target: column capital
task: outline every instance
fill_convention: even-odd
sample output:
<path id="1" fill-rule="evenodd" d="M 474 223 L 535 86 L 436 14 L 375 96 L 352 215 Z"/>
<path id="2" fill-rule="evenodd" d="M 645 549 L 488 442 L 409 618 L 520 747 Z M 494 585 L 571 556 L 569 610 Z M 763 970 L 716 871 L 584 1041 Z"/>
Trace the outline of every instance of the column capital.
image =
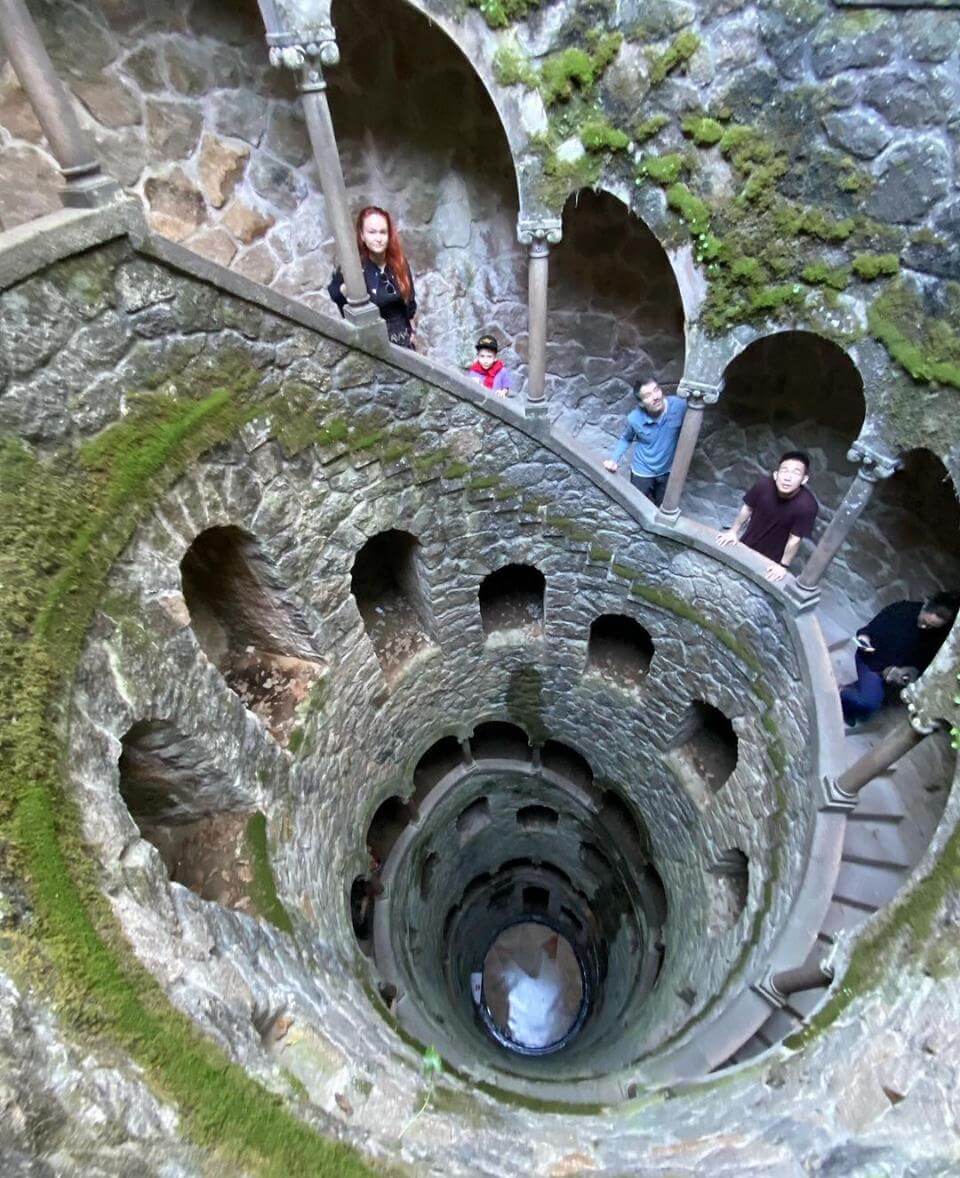
<path id="1" fill-rule="evenodd" d="M 266 39 L 271 65 L 296 70 L 315 70 L 322 81 L 321 66 L 333 66 L 339 63 L 340 55 L 331 15 L 331 0 L 259 0 L 259 5 L 266 32 Z"/>
<path id="2" fill-rule="evenodd" d="M 547 246 L 559 244 L 562 239 L 562 222 L 560 218 L 541 217 L 537 218 L 521 218 L 517 222 L 517 237 L 520 244 L 530 246 L 539 243 Z"/>
<path id="3" fill-rule="evenodd" d="M 847 458 L 851 462 L 859 464 L 858 476 L 870 482 L 875 482 L 889 478 L 903 466 L 899 457 L 892 456 L 871 446 L 867 443 L 858 440 L 853 443 L 848 452 Z"/>
<path id="4" fill-rule="evenodd" d="M 677 388 L 676 395 L 686 400 L 694 402 L 698 401 L 705 405 L 714 404 L 718 401 L 721 390 L 721 386 L 698 381 L 687 378 L 681 378 Z"/>

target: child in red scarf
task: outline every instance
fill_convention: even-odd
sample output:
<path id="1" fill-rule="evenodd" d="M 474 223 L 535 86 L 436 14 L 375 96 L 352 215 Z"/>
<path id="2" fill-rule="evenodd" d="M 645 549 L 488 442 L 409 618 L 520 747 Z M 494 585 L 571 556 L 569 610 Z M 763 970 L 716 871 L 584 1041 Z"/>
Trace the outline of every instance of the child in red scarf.
<path id="1" fill-rule="evenodd" d="M 484 335 L 476 342 L 477 358 L 467 371 L 470 377 L 483 384 L 484 388 L 503 398 L 510 394 L 512 386 L 511 374 L 502 361 L 497 356 L 499 345 L 495 337 L 491 335 Z"/>

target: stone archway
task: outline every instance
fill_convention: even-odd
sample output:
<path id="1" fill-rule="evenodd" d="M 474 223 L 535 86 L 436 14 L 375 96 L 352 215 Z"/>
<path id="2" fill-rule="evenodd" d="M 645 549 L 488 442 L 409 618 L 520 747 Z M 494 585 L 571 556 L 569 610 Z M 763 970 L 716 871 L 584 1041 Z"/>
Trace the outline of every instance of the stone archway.
<path id="1" fill-rule="evenodd" d="M 653 375 L 665 383 L 678 381 L 682 371 L 684 351 L 683 311 L 679 289 L 666 252 L 650 229 L 611 193 L 585 190 L 569 198 L 563 216 L 564 238 L 551 254 L 547 355 L 547 392 L 552 420 L 601 454 L 609 448 L 622 429 L 624 417 L 633 406 L 632 385 Z"/>

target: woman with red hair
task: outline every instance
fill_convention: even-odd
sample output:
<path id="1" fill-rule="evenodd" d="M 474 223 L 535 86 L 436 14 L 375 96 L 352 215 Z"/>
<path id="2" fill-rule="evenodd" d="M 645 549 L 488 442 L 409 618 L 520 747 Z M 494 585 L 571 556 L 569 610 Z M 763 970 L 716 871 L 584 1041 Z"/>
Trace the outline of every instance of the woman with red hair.
<path id="1" fill-rule="evenodd" d="M 364 276 L 370 296 L 387 325 L 388 337 L 392 343 L 414 350 L 413 320 L 417 310 L 412 275 L 401 244 L 389 214 L 383 208 L 368 206 L 361 210 L 356 223 L 358 245 Z M 343 314 L 347 301 L 343 291 L 343 274 L 337 268 L 328 287 L 328 292 Z"/>

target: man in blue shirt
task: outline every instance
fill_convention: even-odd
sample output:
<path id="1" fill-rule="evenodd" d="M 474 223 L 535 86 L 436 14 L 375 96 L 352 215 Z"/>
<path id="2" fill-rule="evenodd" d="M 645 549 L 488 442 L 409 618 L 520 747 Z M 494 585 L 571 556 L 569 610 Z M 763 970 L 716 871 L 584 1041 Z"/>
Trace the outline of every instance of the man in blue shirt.
<path id="1" fill-rule="evenodd" d="M 640 405 L 628 415 L 625 429 L 610 458 L 604 460 L 603 465 L 608 471 L 615 473 L 620 460 L 630 445 L 635 444 L 631 468 L 630 482 L 658 506 L 662 503 L 686 408 L 685 400 L 677 396 L 666 396 L 656 381 L 650 379 L 634 390 Z"/>

